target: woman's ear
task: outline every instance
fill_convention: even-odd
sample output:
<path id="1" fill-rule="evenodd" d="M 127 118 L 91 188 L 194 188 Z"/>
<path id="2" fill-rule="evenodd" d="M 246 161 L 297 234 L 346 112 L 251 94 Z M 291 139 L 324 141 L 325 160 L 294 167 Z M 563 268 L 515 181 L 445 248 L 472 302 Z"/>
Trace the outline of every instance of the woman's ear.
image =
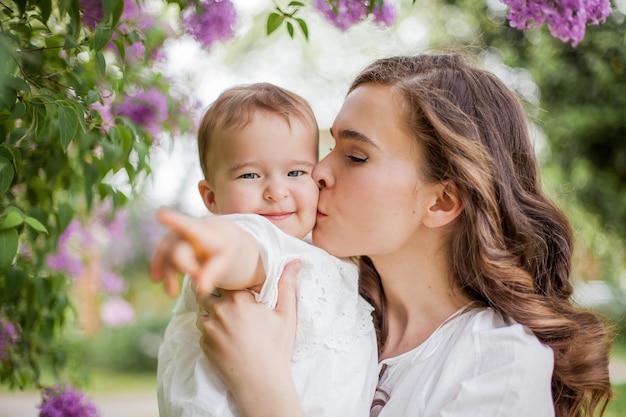
<path id="1" fill-rule="evenodd" d="M 458 217 L 463 210 L 464 206 L 459 194 L 458 189 L 453 181 L 449 180 L 445 180 L 435 186 L 433 199 L 434 203 L 429 207 L 424 220 L 424 224 L 428 227 L 440 227 L 448 224 Z"/>
<path id="2" fill-rule="evenodd" d="M 202 180 L 198 184 L 198 189 L 202 199 L 205 205 L 210 212 L 214 214 L 219 214 L 217 208 L 215 197 L 215 193 L 212 187 L 206 179 Z"/>

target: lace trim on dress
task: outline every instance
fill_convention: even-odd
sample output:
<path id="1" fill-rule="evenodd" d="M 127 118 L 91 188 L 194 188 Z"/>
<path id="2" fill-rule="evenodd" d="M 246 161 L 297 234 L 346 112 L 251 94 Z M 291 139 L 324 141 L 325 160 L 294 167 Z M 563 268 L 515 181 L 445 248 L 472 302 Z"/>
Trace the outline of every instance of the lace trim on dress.
<path id="1" fill-rule="evenodd" d="M 333 259 L 333 262 L 317 262 L 310 257 L 302 260 L 302 266 L 298 282 L 297 324 L 293 356 L 292 360 L 298 360 L 311 355 L 324 348 L 342 352 L 348 351 L 359 339 L 374 332 L 372 316 L 373 307 L 358 294 L 358 275 L 356 266 L 339 259 Z"/>

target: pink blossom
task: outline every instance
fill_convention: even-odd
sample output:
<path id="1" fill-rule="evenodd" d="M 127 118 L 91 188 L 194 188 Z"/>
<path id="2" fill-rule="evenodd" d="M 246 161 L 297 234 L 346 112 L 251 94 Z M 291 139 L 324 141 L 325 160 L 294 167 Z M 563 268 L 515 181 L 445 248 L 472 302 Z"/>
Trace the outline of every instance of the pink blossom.
<path id="1" fill-rule="evenodd" d="M 43 403 L 37 407 L 41 410 L 39 414 L 40 417 L 97 417 L 101 416 L 94 404 L 88 400 L 84 393 L 75 389 L 70 385 L 57 385 L 53 387 L 44 388 L 43 393 Z"/>
<path id="2" fill-rule="evenodd" d="M 167 101 L 164 95 L 155 88 L 145 91 L 139 91 L 131 95 L 127 96 L 125 100 L 114 108 L 114 114 L 117 116 L 124 116 L 128 118 L 136 124 L 141 126 L 148 132 L 155 136 L 159 133 L 161 123 L 167 119 Z"/>
<path id="3" fill-rule="evenodd" d="M 58 243 L 58 249 L 56 253 L 49 255 L 46 259 L 46 264 L 51 270 L 64 272 L 75 279 L 80 277 L 84 271 L 85 267 L 80 250 L 86 243 L 90 243 L 91 239 L 81 225 L 77 220 L 73 220 L 59 238 Z"/>
<path id="4" fill-rule="evenodd" d="M 125 300 L 119 297 L 112 297 L 103 302 L 100 312 L 100 317 L 104 325 L 111 327 L 119 327 L 130 324 L 135 321 L 135 312 L 133 306 Z"/>
<path id="5" fill-rule="evenodd" d="M 109 294 L 116 295 L 122 294 L 126 289 L 127 285 L 123 278 L 117 274 L 111 271 L 103 271 L 101 281 L 101 286 L 104 291 Z"/>
<path id="6" fill-rule="evenodd" d="M 335 3 L 335 10 L 331 5 L 328 0 L 315 0 L 314 5 L 317 9 L 321 11 L 325 18 L 338 28 L 344 31 L 368 17 L 368 8 L 370 4 L 370 0 L 340 0 Z M 375 5 L 371 13 L 375 22 L 381 25 L 387 26 L 392 24 L 397 16 L 397 12 L 393 6 L 384 2 L 382 7 Z"/>
<path id="7" fill-rule="evenodd" d="M 230 0 L 199 0 L 196 2 L 190 2 L 188 6 L 182 11 L 182 22 L 184 31 L 190 35 L 204 46 L 209 49 L 215 42 L 225 40 L 233 36 L 235 23 L 237 17 L 235 8 Z"/>
<path id="8" fill-rule="evenodd" d="M 4 317 L 0 316 L 0 361 L 3 361 L 7 359 L 9 350 L 14 349 L 19 338 L 16 328 L 15 324 L 5 319 Z"/>
<path id="9" fill-rule="evenodd" d="M 545 21 L 551 34 L 564 42 L 569 42 L 576 47 L 584 37 L 587 25 L 595 25 L 605 22 L 612 11 L 608 0 L 501 0 L 510 7 L 507 16 L 512 27 L 520 29 L 528 29 L 539 28 Z"/>
<path id="10" fill-rule="evenodd" d="M 114 124 L 114 117 L 111 110 L 111 106 L 113 99 L 113 95 L 109 90 L 104 90 L 99 93 L 103 102 L 97 101 L 92 103 L 90 107 L 99 114 L 102 120 L 101 128 L 106 132 L 108 132 L 110 127 Z"/>
<path id="11" fill-rule="evenodd" d="M 81 17 L 83 24 L 93 30 L 98 23 L 102 21 L 104 15 L 103 10 L 102 0 L 79 0 L 79 7 L 82 12 Z"/>

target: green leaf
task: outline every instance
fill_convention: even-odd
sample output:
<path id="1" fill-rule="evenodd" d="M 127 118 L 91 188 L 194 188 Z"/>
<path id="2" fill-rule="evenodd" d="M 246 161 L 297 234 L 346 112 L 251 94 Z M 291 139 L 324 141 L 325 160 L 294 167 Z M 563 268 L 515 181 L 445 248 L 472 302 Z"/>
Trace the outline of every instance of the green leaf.
<path id="1" fill-rule="evenodd" d="M 112 41 L 116 46 L 120 55 L 121 61 L 122 62 L 126 62 L 126 55 L 125 42 L 122 40 L 116 39 Z"/>
<path id="2" fill-rule="evenodd" d="M 87 94 L 86 99 L 86 103 L 90 105 L 100 100 L 100 96 L 98 92 L 94 90 L 90 90 Z"/>
<path id="3" fill-rule="evenodd" d="M 63 232 L 68 226 L 72 219 L 74 215 L 74 210 L 71 204 L 65 203 L 59 203 L 57 211 L 58 224 L 59 232 Z"/>
<path id="4" fill-rule="evenodd" d="M 51 0 L 38 0 L 38 3 L 41 11 L 42 21 L 45 24 L 48 20 L 51 14 L 52 7 Z"/>
<path id="5" fill-rule="evenodd" d="M 14 169 L 12 164 L 9 160 L 2 156 L 0 156 L 0 196 L 5 194 L 11 185 L 14 177 Z"/>
<path id="6" fill-rule="evenodd" d="M 5 302 L 10 302 L 15 301 L 18 297 L 20 292 L 24 286 L 25 282 L 27 278 L 25 271 L 18 269 L 9 269 L 5 277 L 5 281 L 6 285 L 4 289 L 0 294 L 0 298 Z"/>
<path id="7" fill-rule="evenodd" d="M 121 146 L 117 146 L 105 140 L 101 142 L 103 153 L 103 161 L 105 165 L 105 170 L 111 169 L 114 163 L 120 159 L 122 151 Z"/>
<path id="8" fill-rule="evenodd" d="M 68 106 L 72 108 L 77 116 L 77 120 L 83 132 L 86 130 L 84 115 L 85 111 L 85 107 L 78 102 L 77 100 L 71 99 L 66 99 L 65 102 Z"/>
<path id="9" fill-rule="evenodd" d="M 106 62 L 102 52 L 98 51 L 96 54 L 96 59 L 97 63 L 98 73 L 101 77 L 104 77 L 106 70 Z"/>
<path id="10" fill-rule="evenodd" d="M 296 20 L 299 25 L 302 32 L 306 40 L 308 41 L 309 37 L 308 27 L 306 23 L 303 19 L 299 18 L 294 19 Z"/>
<path id="11" fill-rule="evenodd" d="M 70 142 L 75 138 L 78 128 L 79 123 L 78 116 L 73 108 L 62 105 L 58 105 L 57 108 L 59 119 L 59 130 L 62 148 L 66 150 Z"/>
<path id="12" fill-rule="evenodd" d="M 287 20 L 286 24 L 289 35 L 293 40 L 294 37 L 294 28 L 292 23 L 288 21 Z"/>
<path id="13" fill-rule="evenodd" d="M 4 80 L 6 85 L 17 91 L 23 91 L 30 92 L 30 87 L 29 85 L 23 78 L 11 76 L 7 76 Z"/>
<path id="14" fill-rule="evenodd" d="M 66 36 L 63 47 L 63 49 L 67 51 L 68 50 L 73 49 L 79 47 L 79 43 L 71 36 L 67 35 L 69 36 Z"/>
<path id="15" fill-rule="evenodd" d="M 94 36 L 94 44 L 93 49 L 97 52 L 101 51 L 108 43 L 111 39 L 112 33 L 111 27 L 102 25 L 98 24 Z"/>
<path id="16" fill-rule="evenodd" d="M 28 216 L 24 218 L 25 223 L 26 223 L 31 227 L 37 231 L 41 233 L 49 234 L 47 228 L 38 220 L 36 218 Z"/>
<path id="17" fill-rule="evenodd" d="M 24 223 L 24 216 L 19 213 L 20 212 L 15 211 L 11 211 L 5 214 L 7 215 L 0 221 L 0 230 L 10 229 L 14 229 Z"/>
<path id="18" fill-rule="evenodd" d="M 269 35 L 275 31 L 282 24 L 284 20 L 284 16 L 281 15 L 276 13 L 270 13 L 268 17 L 266 27 L 266 31 L 267 35 Z"/>
<path id="19" fill-rule="evenodd" d="M 5 230 L 0 230 L 0 271 L 8 269 L 10 267 L 17 252 L 18 246 L 18 234 L 16 229 L 7 229 Z"/>
<path id="20" fill-rule="evenodd" d="M 291 1 L 288 5 L 288 6 L 299 7 L 304 7 L 304 3 L 303 3 L 299 1 Z"/>
<path id="21" fill-rule="evenodd" d="M 20 119 L 26 114 L 26 108 L 25 104 L 21 101 L 17 101 L 14 105 L 11 110 L 10 118 L 15 120 Z"/>

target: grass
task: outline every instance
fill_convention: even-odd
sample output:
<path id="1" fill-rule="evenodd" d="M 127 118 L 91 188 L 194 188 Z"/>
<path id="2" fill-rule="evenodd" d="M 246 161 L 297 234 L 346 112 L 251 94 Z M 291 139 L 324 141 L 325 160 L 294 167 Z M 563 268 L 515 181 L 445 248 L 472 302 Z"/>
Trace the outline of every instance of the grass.
<path id="1" fill-rule="evenodd" d="M 148 392 L 146 391 L 156 392 L 156 375 L 153 373 L 122 373 L 100 368 L 89 370 L 90 376 L 86 388 L 87 393 L 92 393 L 105 394 L 121 392 Z"/>

